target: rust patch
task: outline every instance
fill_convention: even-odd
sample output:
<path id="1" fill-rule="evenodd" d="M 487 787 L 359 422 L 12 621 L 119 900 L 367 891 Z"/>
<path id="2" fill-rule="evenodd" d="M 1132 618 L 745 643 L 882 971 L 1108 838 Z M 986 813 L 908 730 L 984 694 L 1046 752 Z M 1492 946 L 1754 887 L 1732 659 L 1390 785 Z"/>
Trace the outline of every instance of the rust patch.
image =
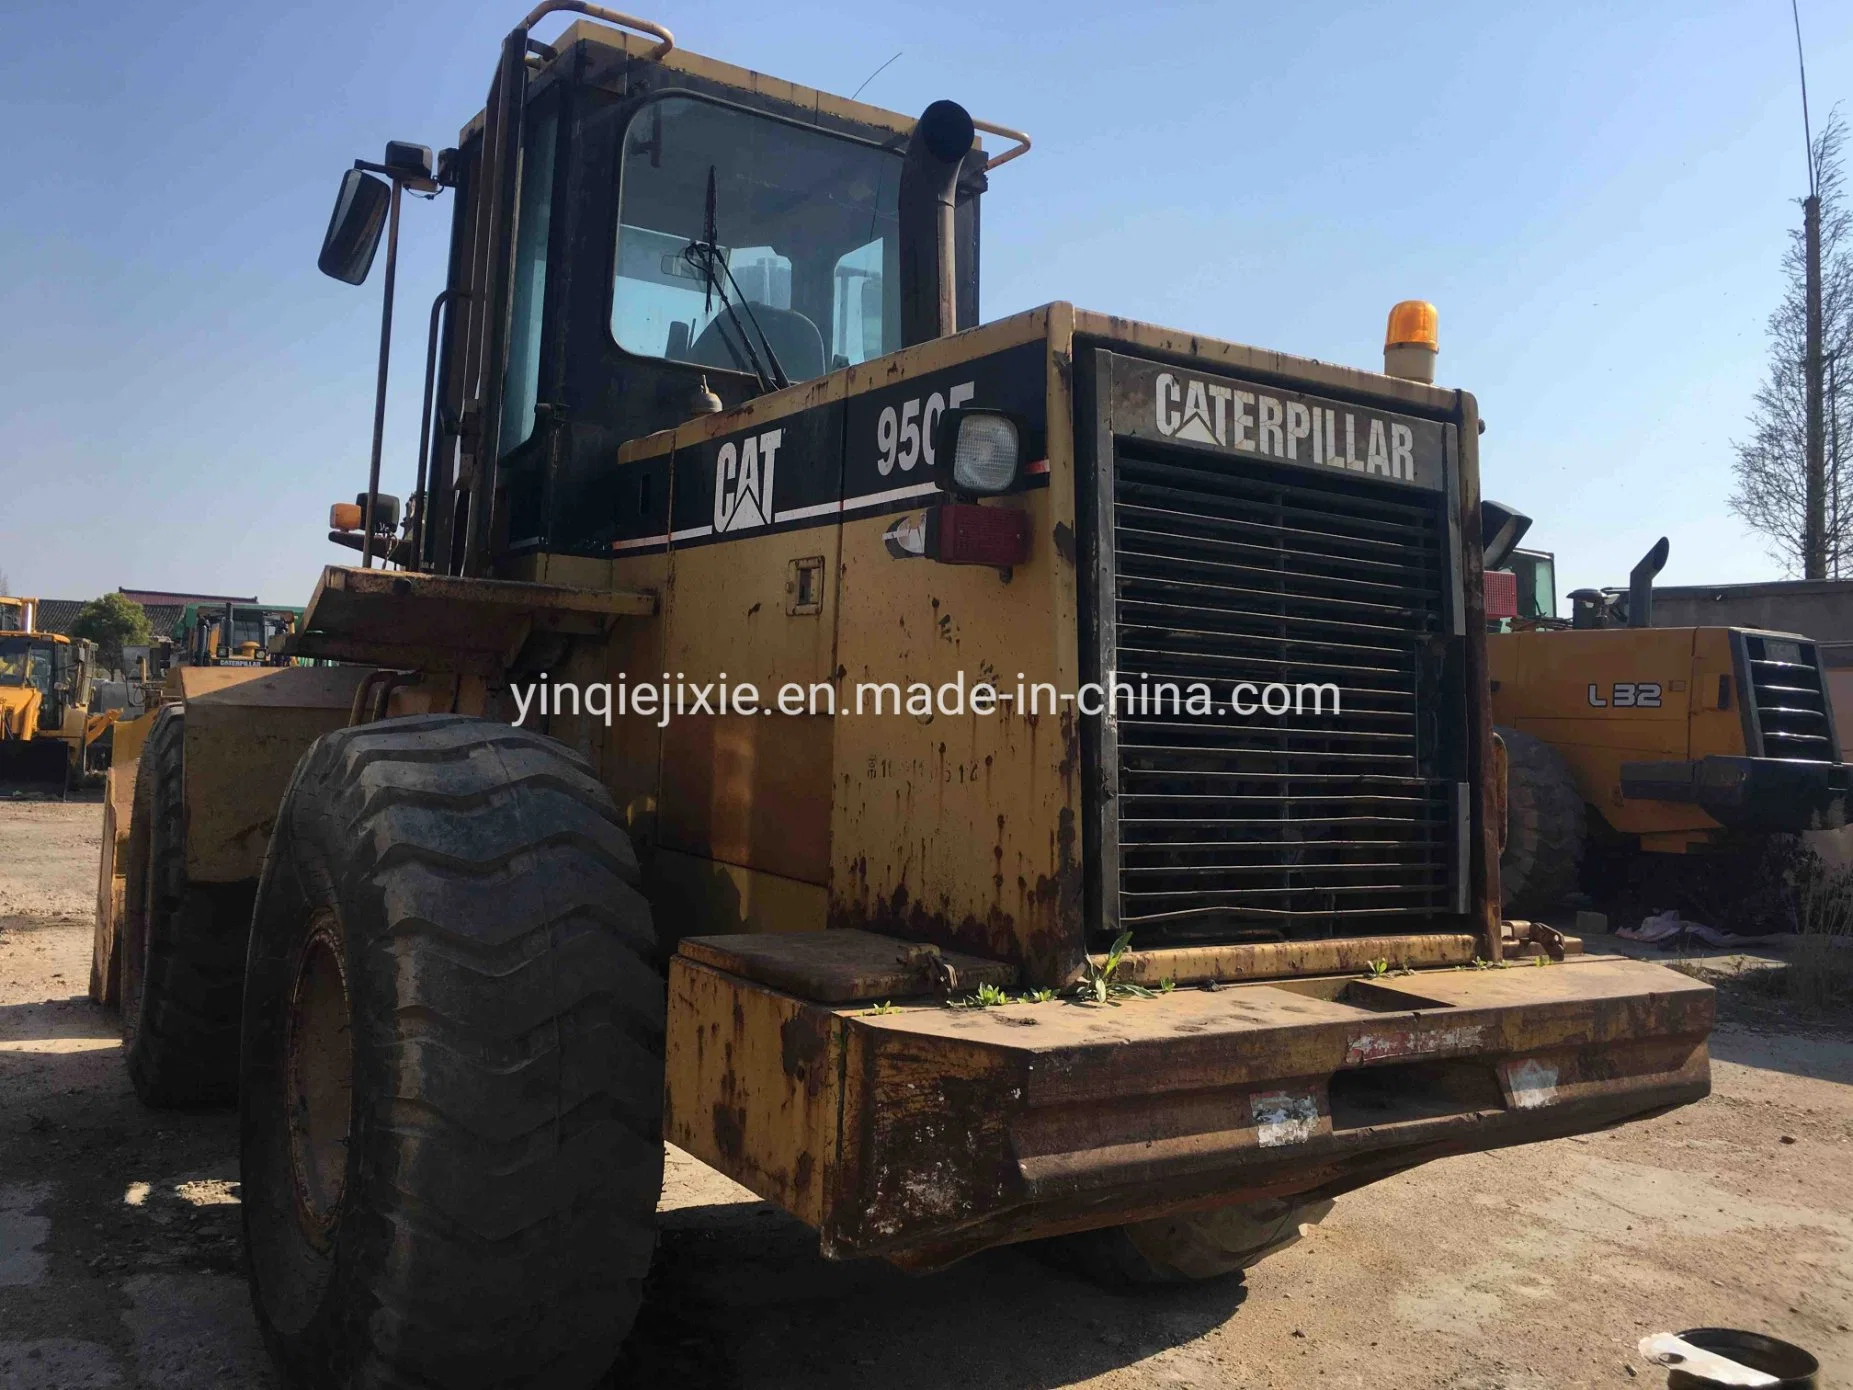
<path id="1" fill-rule="evenodd" d="M 856 855 L 830 883 L 826 921 L 830 927 L 860 929 L 909 940 L 928 942 L 1019 966 L 1024 986 L 1054 988 L 1077 978 L 1085 959 L 1085 892 L 1078 815 L 1082 769 L 1081 733 L 1073 711 L 1060 711 L 1058 725 L 1062 741 L 1058 770 L 1064 805 L 1052 805 L 1041 844 L 1021 842 L 1026 823 L 1020 815 L 1004 816 L 990 800 L 990 785 L 997 759 L 989 752 L 960 778 L 982 778 L 986 803 L 974 818 L 983 826 L 991 864 L 970 863 L 972 901 L 961 893 L 949 893 L 932 872 L 934 845 L 929 837 L 897 843 L 890 856 Z M 905 812 L 915 796 L 937 799 L 943 814 L 951 748 L 936 739 L 924 747 L 924 778 L 913 774 L 892 791 L 897 810 Z M 1010 767 L 1026 757 L 1031 766 L 1043 766 L 1035 750 L 1038 719 L 1022 714 L 1029 747 Z M 989 903 L 981 897 L 983 877 L 990 879 Z M 943 601 L 930 599 L 937 617 L 943 614 Z"/>
<path id="2" fill-rule="evenodd" d="M 1076 779 L 1081 763 L 1079 734 L 1072 710 L 1064 708 L 1060 716 L 1060 731 L 1064 756 L 1058 767 L 1064 790 L 1064 800 L 1071 808 L 1076 802 Z"/>
<path id="3" fill-rule="evenodd" d="M 1019 875 L 1023 911 L 1014 914 L 1002 906 L 1001 856 L 994 855 L 994 901 L 982 917 L 970 911 L 956 917 L 943 897 L 938 910 L 913 898 L 903 880 L 883 898 L 869 892 L 865 858 L 856 862 L 857 881 L 852 894 L 831 896 L 827 919 L 830 927 L 862 929 L 909 940 L 930 942 L 1021 966 L 1025 986 L 1056 987 L 1078 977 L 1084 957 L 1083 926 L 1084 883 L 1077 853 L 1077 826 L 1073 808 L 1063 807 L 1049 848 L 1054 872 L 1039 874 L 1033 888 Z"/>
<path id="4" fill-rule="evenodd" d="M 815 1164 L 814 1156 L 808 1151 L 803 1151 L 799 1155 L 795 1165 L 793 1178 L 795 1187 L 801 1194 L 810 1190 Z"/>
<path id="5" fill-rule="evenodd" d="M 787 1076 L 804 1087 L 807 1096 L 816 1097 L 824 1085 L 829 1043 L 829 1017 L 818 1010 L 802 1009 L 781 1025 L 780 1032 L 782 1065 Z"/>
<path id="6" fill-rule="evenodd" d="M 724 1101 L 716 1101 L 712 1110 L 713 1136 L 717 1149 L 724 1158 L 733 1163 L 742 1161 L 745 1150 L 745 1112 L 743 1107 L 727 1105 Z"/>

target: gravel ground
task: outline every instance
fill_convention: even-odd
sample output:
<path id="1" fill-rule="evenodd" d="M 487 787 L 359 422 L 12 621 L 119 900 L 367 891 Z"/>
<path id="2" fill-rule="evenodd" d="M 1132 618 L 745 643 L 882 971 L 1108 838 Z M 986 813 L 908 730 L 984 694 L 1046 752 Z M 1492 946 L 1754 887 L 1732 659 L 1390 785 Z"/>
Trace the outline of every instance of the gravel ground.
<path id="1" fill-rule="evenodd" d="M 1325 1387 L 1496 1390 L 1659 1384 L 1632 1347 L 1648 1331 L 1718 1323 L 1764 1329 L 1816 1351 L 1828 1386 L 1853 1382 L 1853 1042 L 1816 1033 L 1725 1028 L 1714 1039 L 1714 1096 L 1698 1105 L 1614 1132 L 1439 1162 L 1347 1197 L 1307 1239 L 1237 1281 L 1131 1298 L 1104 1293 L 1006 1249 L 925 1278 L 878 1264 L 829 1264 L 806 1229 L 672 1149 L 659 1255 L 645 1314 L 613 1378 L 613 1386 L 826 1387 Z M 100 807 L 94 804 L 0 802 L 0 1390 L 146 1386 L 162 1390 L 273 1385 L 242 1285 L 232 1117 L 153 1114 L 137 1106 L 122 1070 L 116 1022 L 85 1000 Z"/>

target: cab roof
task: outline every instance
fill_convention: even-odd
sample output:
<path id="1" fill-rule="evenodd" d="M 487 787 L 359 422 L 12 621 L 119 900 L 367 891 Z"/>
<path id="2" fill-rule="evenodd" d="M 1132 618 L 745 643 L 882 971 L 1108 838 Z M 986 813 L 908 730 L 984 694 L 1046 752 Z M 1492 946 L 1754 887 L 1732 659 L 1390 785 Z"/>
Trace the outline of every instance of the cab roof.
<path id="1" fill-rule="evenodd" d="M 767 75 L 676 47 L 655 61 L 664 68 L 831 116 L 907 135 L 912 132 L 916 118 Z M 546 45 L 562 56 L 580 42 L 617 51 L 632 59 L 646 59 L 661 43 L 652 36 L 631 33 L 594 21 L 579 18 Z M 479 111 L 460 131 L 459 145 L 480 129 L 484 114 Z M 982 141 L 975 141 L 974 148 L 983 149 Z"/>

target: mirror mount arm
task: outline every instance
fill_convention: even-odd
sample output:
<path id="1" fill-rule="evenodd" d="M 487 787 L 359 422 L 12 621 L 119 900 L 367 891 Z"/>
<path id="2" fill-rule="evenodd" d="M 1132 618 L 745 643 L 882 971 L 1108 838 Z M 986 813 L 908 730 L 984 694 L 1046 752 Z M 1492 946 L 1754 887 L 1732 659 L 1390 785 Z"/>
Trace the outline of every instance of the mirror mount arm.
<path id="1" fill-rule="evenodd" d="M 376 393 L 368 484 L 363 521 L 362 568 L 371 568 L 373 556 L 376 499 L 379 489 L 395 288 L 397 247 L 403 186 L 400 176 L 393 175 L 389 207 L 381 332 L 376 383 Z"/>
<path id="2" fill-rule="evenodd" d="M 431 176 L 402 166 L 398 166 L 357 159 L 352 163 L 355 170 L 383 175 L 399 187 L 403 187 L 417 193 L 433 195 L 440 191 L 441 185 Z"/>

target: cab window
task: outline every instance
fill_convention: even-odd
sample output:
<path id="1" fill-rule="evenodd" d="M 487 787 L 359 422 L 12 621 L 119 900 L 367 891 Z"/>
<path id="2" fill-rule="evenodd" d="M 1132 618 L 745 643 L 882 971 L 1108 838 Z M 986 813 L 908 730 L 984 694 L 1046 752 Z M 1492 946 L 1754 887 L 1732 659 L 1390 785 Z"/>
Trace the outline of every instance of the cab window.
<path id="1" fill-rule="evenodd" d="M 557 114 L 551 113 L 532 117 L 524 135 L 511 316 L 500 453 L 505 455 L 530 439 L 536 422 L 542 334 L 558 121 Z"/>
<path id="2" fill-rule="evenodd" d="M 14 638 L 0 640 L 0 685 L 36 687 L 41 693 L 49 695 L 53 684 L 53 658 L 50 644 Z"/>
<path id="3" fill-rule="evenodd" d="M 898 152 L 717 102 L 670 95 L 647 104 L 633 118 L 624 141 L 611 328 L 618 345 L 636 354 L 797 381 L 870 359 L 898 346 Z"/>

